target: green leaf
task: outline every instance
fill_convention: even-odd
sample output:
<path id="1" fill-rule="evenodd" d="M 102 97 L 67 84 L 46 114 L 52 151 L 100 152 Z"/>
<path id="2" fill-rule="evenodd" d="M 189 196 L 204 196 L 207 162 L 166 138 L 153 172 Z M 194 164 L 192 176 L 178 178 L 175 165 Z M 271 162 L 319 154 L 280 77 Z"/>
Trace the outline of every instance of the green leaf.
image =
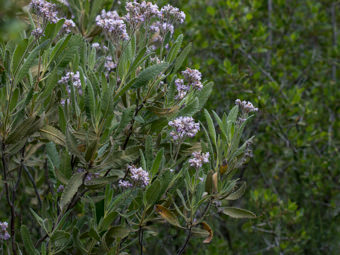
<path id="1" fill-rule="evenodd" d="M 153 164 L 151 170 L 151 176 L 153 177 L 158 173 L 162 159 L 163 158 L 164 150 L 162 147 L 158 152 L 155 159 L 154 158 Z"/>
<path id="2" fill-rule="evenodd" d="M 60 207 L 62 211 L 72 200 L 72 199 L 77 192 L 79 188 L 82 184 L 84 175 L 86 173 L 75 173 L 70 179 L 67 184 L 61 196 L 60 203 Z"/>
<path id="3" fill-rule="evenodd" d="M 192 116 L 197 112 L 199 111 L 199 101 L 197 97 L 195 97 L 195 99 L 188 104 L 182 109 L 178 112 L 177 116 Z"/>
<path id="4" fill-rule="evenodd" d="M 132 86 L 132 88 L 139 88 L 147 85 L 150 81 L 154 80 L 154 79 L 168 68 L 169 64 L 167 63 L 159 63 L 161 64 L 156 64 L 149 67 L 144 70 L 139 74 L 134 83 Z"/>
<path id="5" fill-rule="evenodd" d="M 205 108 L 204 112 L 205 118 L 208 126 L 208 130 L 209 132 L 210 138 L 215 146 L 215 147 L 217 146 L 216 143 L 216 133 L 213 121 L 208 111 Z"/>
<path id="6" fill-rule="evenodd" d="M 76 139 L 72 133 L 70 129 L 71 128 L 67 128 L 66 133 L 66 144 L 68 151 L 72 154 L 76 156 L 81 160 L 84 161 L 84 158 L 81 152 L 79 151 L 78 146 Z"/>
<path id="7" fill-rule="evenodd" d="M 222 212 L 227 215 L 233 218 L 252 218 L 250 219 L 256 218 L 256 215 L 252 212 L 244 209 L 233 207 L 224 207 L 223 209 L 222 207 Z"/>
<path id="8" fill-rule="evenodd" d="M 22 225 L 20 230 L 22 239 L 24 244 L 24 247 L 27 253 L 27 254 L 38 255 L 40 255 L 39 254 L 38 250 L 35 249 L 32 241 L 30 237 L 30 233 L 28 229 L 25 225 Z"/>
<path id="9" fill-rule="evenodd" d="M 190 51 L 192 46 L 191 43 L 189 44 L 185 47 L 177 58 L 175 62 L 174 67 L 173 73 L 175 73 L 182 67 L 183 63 L 187 57 L 187 55 L 188 55 Z"/>
<path id="10" fill-rule="evenodd" d="M 65 143 L 66 138 L 62 132 L 57 129 L 51 126 L 47 125 L 40 129 L 40 131 L 43 137 L 57 144 L 64 146 L 66 145 L 66 141 Z"/>
<path id="11" fill-rule="evenodd" d="M 85 94 L 85 107 L 87 116 L 90 121 L 92 115 L 93 117 L 95 114 L 95 107 L 96 109 L 95 100 L 95 96 L 93 88 L 91 82 L 87 82 L 87 84 Z"/>
<path id="12" fill-rule="evenodd" d="M 135 107 L 131 107 L 124 109 L 121 119 L 119 123 L 119 125 L 116 131 L 115 132 L 116 134 L 120 134 L 123 129 L 128 125 L 131 120 L 132 120 Z"/>
<path id="13" fill-rule="evenodd" d="M 151 206 L 157 202 L 161 195 L 159 191 L 160 191 L 161 185 L 160 181 L 157 179 L 149 186 L 145 193 L 145 196 L 147 205 Z"/>
<path id="14" fill-rule="evenodd" d="M 26 60 L 24 62 L 22 66 L 19 70 L 15 78 L 16 83 L 20 83 L 21 80 L 28 74 L 29 70 L 36 60 L 38 55 L 40 51 L 46 47 L 50 41 L 49 39 L 47 40 L 46 40 L 41 44 L 34 49 L 28 56 Z"/>
<path id="15" fill-rule="evenodd" d="M 236 200 L 240 198 L 241 198 L 244 193 L 246 189 L 246 183 L 244 182 L 238 189 L 238 190 L 232 193 L 225 198 L 227 200 Z"/>
<path id="16" fill-rule="evenodd" d="M 168 55 L 167 56 L 167 62 L 171 63 L 176 57 L 177 56 L 179 51 L 182 44 L 183 38 L 183 34 L 180 34 L 177 38 Z"/>
<path id="17" fill-rule="evenodd" d="M 199 101 L 199 110 L 201 110 L 204 106 L 208 100 L 213 89 L 214 82 L 210 82 L 206 84 L 205 84 L 201 90 L 196 92 L 196 95 Z"/>
<path id="18" fill-rule="evenodd" d="M 25 56 L 25 52 L 27 48 L 28 41 L 29 40 L 25 39 L 21 41 L 17 46 L 12 57 L 11 67 L 11 71 L 14 75 L 17 71 L 17 69 L 20 63 Z"/>
<path id="19" fill-rule="evenodd" d="M 59 168 L 60 164 L 60 159 L 59 154 L 54 143 L 52 142 L 50 142 L 46 144 L 46 152 L 47 154 L 50 158 L 53 163 L 53 165 L 57 168 Z"/>

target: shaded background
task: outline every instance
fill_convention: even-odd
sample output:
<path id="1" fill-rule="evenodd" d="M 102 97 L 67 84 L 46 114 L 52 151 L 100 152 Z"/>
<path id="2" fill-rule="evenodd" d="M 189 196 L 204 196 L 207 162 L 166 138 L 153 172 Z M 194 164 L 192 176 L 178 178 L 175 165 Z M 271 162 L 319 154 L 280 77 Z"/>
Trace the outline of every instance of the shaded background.
<path id="1" fill-rule="evenodd" d="M 186 254 L 339 254 L 340 244 L 340 178 L 339 131 L 340 127 L 339 44 L 339 1 L 295 0 L 183 0 L 179 1 L 157 1 L 161 5 L 169 3 L 182 9 L 187 14 L 186 23 L 176 33 L 184 33 L 184 41 L 194 43 L 188 65 L 200 69 L 205 79 L 215 81 L 215 89 L 206 107 L 222 112 L 230 110 L 236 99 L 249 100 L 260 110 L 248 131 L 256 134 L 254 149 L 254 156 L 240 172 L 239 177 L 247 181 L 248 185 L 246 195 L 234 205 L 256 212 L 258 219 L 243 221 L 212 215 L 208 222 L 213 222 L 214 238 L 211 244 L 206 245 L 197 240 L 192 240 Z M 15 40 L 26 26 L 22 8 L 28 1 L 0 0 L 0 42 Z M 164 243 L 154 242 L 155 254 L 163 254 L 164 246 L 182 244 L 182 236 L 170 239 L 160 236 Z"/>

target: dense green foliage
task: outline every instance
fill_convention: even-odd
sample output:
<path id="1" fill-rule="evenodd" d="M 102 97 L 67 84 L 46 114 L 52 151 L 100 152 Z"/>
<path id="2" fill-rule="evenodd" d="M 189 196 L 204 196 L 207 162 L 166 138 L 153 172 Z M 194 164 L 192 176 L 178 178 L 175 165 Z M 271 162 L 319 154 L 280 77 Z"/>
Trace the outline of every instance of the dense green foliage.
<path id="1" fill-rule="evenodd" d="M 180 255 L 192 252 L 191 240 L 207 246 L 213 240 L 214 232 L 227 219 L 255 219 L 256 214 L 233 203 L 241 198 L 246 189 L 246 182 L 235 176 L 252 155 L 253 138 L 246 126 L 258 109 L 249 102 L 237 101 L 230 111 L 219 113 L 203 109 L 213 89 L 213 83 L 206 80 L 198 70 L 186 67 L 185 62 L 192 44 L 186 45 L 182 34 L 174 34 L 174 26 L 183 23 L 185 14 L 178 9 L 168 5 L 161 8 L 150 3 L 118 3 L 106 1 L 76 0 L 55 4 L 41 0 L 32 0 L 30 5 L 22 9 L 22 20 L 14 21 L 10 14 L 4 18 L 2 25 L 18 22 L 24 27 L 12 37 L 5 31 L 0 47 L 0 243 L 0 254 L 117 254 L 160 254 L 164 252 Z M 197 113 L 201 113 L 201 122 L 194 119 Z"/>
<path id="2" fill-rule="evenodd" d="M 229 221 L 221 227 L 220 240 L 214 240 L 214 247 L 204 254 L 222 254 L 218 251 L 223 248 L 226 254 L 338 254 L 340 246 L 339 184 L 340 170 L 339 149 L 340 141 L 339 132 L 340 128 L 339 113 L 340 109 L 339 64 L 339 2 L 310 0 L 299 1 L 289 0 L 269 0 L 265 1 L 253 0 L 194 0 L 190 1 L 171 1 L 183 9 L 188 14 L 187 21 L 190 25 L 183 28 L 184 35 L 193 43 L 193 54 L 196 58 L 190 58 L 204 74 L 216 83 L 215 89 L 209 102 L 211 107 L 223 111 L 229 108 L 235 97 L 253 101 L 260 109 L 257 120 L 252 123 L 257 133 L 254 157 L 244 169 L 242 176 L 253 187 L 247 190 L 245 202 L 251 204 L 251 209 L 260 215 L 257 219 L 246 223 Z"/>

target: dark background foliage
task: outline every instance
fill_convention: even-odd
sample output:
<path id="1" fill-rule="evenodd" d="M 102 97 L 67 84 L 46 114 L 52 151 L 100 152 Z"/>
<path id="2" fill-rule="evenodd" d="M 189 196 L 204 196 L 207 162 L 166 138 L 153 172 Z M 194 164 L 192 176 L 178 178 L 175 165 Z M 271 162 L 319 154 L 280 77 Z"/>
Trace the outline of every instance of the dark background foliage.
<path id="1" fill-rule="evenodd" d="M 339 38 L 338 34 L 340 2 L 327 0 L 320 1 L 314 0 L 297 1 L 293 0 L 184 0 L 169 2 L 185 11 L 187 15 L 186 24 L 182 26 L 186 41 L 190 41 L 194 44 L 189 61 L 196 64 L 206 79 L 215 81 L 215 90 L 208 103 L 210 108 L 220 112 L 230 109 L 236 98 L 253 102 L 260 110 L 256 117 L 251 132 L 256 134 L 253 159 L 244 167 L 239 176 L 248 182 L 247 194 L 241 201 L 243 207 L 253 211 L 259 216 L 256 220 L 246 221 L 233 220 L 226 217 L 223 221 L 215 215 L 213 227 L 215 235 L 211 245 L 204 245 L 195 240 L 191 242 L 187 254 L 338 254 L 340 246 L 340 222 L 339 217 L 340 209 L 339 111 Z M 15 40 L 16 35 L 23 25 L 15 16 L 19 6 L 13 2 L 2 0 L 0 6 L 0 41 Z M 181 237 L 161 243 L 155 242 L 155 248 L 182 243 Z"/>
<path id="2" fill-rule="evenodd" d="M 339 1 L 297 1 L 285 0 L 251 1 L 237 0 L 207 1 L 171 1 L 187 13 L 187 26 L 182 27 L 187 39 L 193 42 L 192 62 L 200 64 L 199 68 L 207 78 L 215 82 L 215 90 L 210 99 L 210 107 L 221 111 L 230 107 L 235 99 L 249 100 L 259 107 L 260 111 L 253 123 L 256 135 L 254 157 L 244 169 L 242 176 L 249 184 L 246 198 L 242 200 L 250 210 L 256 211 L 259 216 L 257 220 L 244 222 L 228 220 L 224 226 L 220 226 L 221 233 L 205 254 L 219 254 L 221 248 L 224 254 L 337 254 L 340 246 L 339 231 L 339 171 L 340 167 L 339 152 L 339 61 L 339 34 L 336 30 L 339 26 Z"/>

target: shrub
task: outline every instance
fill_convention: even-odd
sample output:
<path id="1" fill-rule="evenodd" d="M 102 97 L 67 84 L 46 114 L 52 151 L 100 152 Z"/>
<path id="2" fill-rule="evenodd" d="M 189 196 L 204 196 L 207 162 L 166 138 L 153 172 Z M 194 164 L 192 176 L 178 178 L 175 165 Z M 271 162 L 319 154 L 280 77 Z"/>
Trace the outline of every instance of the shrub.
<path id="1" fill-rule="evenodd" d="M 160 8 L 150 3 L 128 3 L 114 11 L 104 11 L 109 7 L 102 1 L 71 1 L 67 4 L 54 4 L 41 0 L 32 0 L 28 13 L 31 29 L 21 33 L 21 39 L 18 43 L 11 41 L 0 47 L 1 75 L 0 101 L 1 183 L 1 226 L 2 252 L 16 254 L 83 254 L 136 254 L 151 253 L 153 247 L 181 255 L 192 237 L 204 238 L 203 243 L 209 243 L 213 237 L 213 231 L 206 219 L 211 213 L 238 218 L 255 218 L 254 214 L 247 210 L 230 206 L 229 202 L 240 198 L 246 189 L 245 183 L 233 176 L 250 157 L 253 137 L 245 140 L 242 136 L 246 124 L 257 109 L 249 102 L 236 100 L 236 105 L 221 117 L 214 112 L 202 111 L 203 119 L 201 123 L 191 117 L 202 110 L 212 90 L 212 83 L 202 80 L 199 70 L 182 67 L 190 49 L 190 44 L 181 50 L 183 35 L 173 36 L 175 25 L 184 21 L 184 13 L 169 5 Z M 164 244 L 173 237 L 179 245 Z M 64 15 L 73 19 L 59 18 Z M 178 239 L 176 235 L 186 236 Z"/>

